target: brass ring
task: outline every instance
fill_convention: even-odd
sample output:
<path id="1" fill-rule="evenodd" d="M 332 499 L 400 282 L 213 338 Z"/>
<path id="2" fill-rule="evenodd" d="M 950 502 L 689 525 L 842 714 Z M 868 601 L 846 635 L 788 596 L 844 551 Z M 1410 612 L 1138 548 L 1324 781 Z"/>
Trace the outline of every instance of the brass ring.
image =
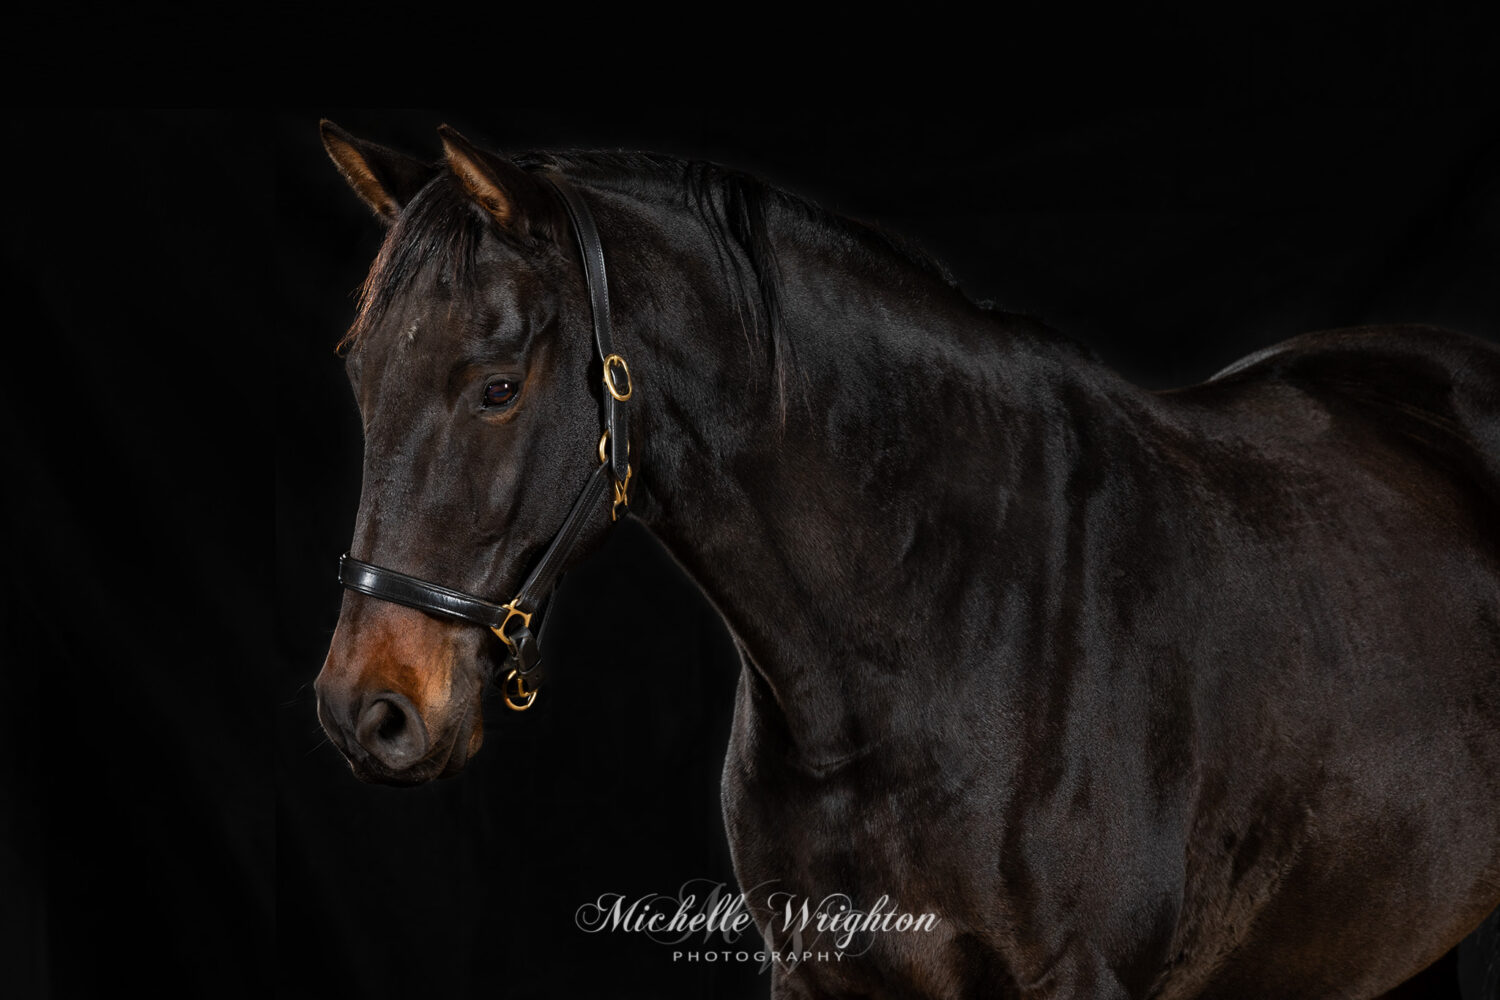
<path id="1" fill-rule="evenodd" d="M 606 447 L 609 437 L 609 432 L 607 428 L 601 436 L 598 449 L 598 454 L 601 465 L 609 462 L 609 457 L 606 451 Z M 629 443 L 627 439 L 627 459 L 629 454 Z"/>
<path id="2" fill-rule="evenodd" d="M 618 354 L 611 354 L 604 358 L 603 364 L 604 384 L 614 399 L 623 402 L 629 400 L 633 392 L 633 385 L 628 366 L 624 358 Z M 611 364 L 618 364 L 619 368 L 623 370 L 625 375 L 625 388 L 623 393 L 618 389 Z"/>
<path id="3" fill-rule="evenodd" d="M 538 689 L 527 689 L 524 677 L 520 675 L 518 670 L 512 669 L 504 680 L 502 687 L 503 698 L 508 707 L 514 711 L 524 711 L 530 708 L 534 702 L 538 693 Z M 514 699 L 511 693 L 514 685 Z M 516 698 L 525 700 L 517 702 Z"/>

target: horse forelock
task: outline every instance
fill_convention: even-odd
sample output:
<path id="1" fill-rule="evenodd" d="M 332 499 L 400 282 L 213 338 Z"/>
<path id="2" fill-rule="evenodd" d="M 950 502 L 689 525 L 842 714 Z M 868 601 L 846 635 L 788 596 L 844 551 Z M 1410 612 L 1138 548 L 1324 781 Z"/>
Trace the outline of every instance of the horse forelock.
<path id="1" fill-rule="evenodd" d="M 432 267 L 439 267 L 442 278 L 454 288 L 472 287 L 476 280 L 478 253 L 487 223 L 451 175 L 443 174 L 431 181 L 413 198 L 388 232 L 360 290 L 355 320 L 337 347 L 341 354 L 351 349 L 381 323 L 398 297 L 410 287 L 417 275 Z"/>

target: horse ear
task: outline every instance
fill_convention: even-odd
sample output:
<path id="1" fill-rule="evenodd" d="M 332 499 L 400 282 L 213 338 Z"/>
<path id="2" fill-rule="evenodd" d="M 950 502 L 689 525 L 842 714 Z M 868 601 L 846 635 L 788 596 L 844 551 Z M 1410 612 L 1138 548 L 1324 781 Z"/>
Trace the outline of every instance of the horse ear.
<path id="1" fill-rule="evenodd" d="M 403 207 L 434 175 L 435 168 L 418 160 L 377 144 L 358 139 L 331 121 L 324 119 L 319 123 L 324 146 L 337 168 L 356 193 L 386 225 L 393 223 Z"/>
<path id="2" fill-rule="evenodd" d="M 502 227 L 515 233 L 527 229 L 544 231 L 545 206 L 537 201 L 540 194 L 533 178 L 504 157 L 480 150 L 448 125 L 438 127 L 449 168 L 462 183 L 470 196 Z"/>

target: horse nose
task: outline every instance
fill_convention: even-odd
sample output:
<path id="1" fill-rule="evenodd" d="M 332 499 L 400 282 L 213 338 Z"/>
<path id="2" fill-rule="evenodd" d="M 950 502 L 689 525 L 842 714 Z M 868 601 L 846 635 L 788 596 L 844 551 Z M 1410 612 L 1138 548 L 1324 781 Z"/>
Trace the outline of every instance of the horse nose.
<path id="1" fill-rule="evenodd" d="M 354 739 L 370 756 L 390 770 L 396 771 L 420 761 L 428 751 L 430 743 L 425 724 L 411 701 L 397 692 L 387 691 L 366 698 L 356 722 Z"/>

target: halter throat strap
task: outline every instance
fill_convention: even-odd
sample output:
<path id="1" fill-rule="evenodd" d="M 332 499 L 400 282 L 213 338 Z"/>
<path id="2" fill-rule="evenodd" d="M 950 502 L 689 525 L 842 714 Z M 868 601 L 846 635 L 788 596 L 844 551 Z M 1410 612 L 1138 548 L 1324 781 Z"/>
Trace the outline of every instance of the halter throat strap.
<path id="1" fill-rule="evenodd" d="M 569 216 L 581 256 L 593 321 L 594 341 L 603 370 L 603 433 L 599 448 L 600 463 L 580 491 L 557 534 L 510 602 L 503 604 L 343 555 L 339 560 L 338 579 L 344 588 L 400 605 L 489 628 L 509 649 L 504 696 L 509 707 L 522 711 L 533 703 L 542 677 L 541 650 L 532 623 L 559 580 L 564 563 L 577 544 L 584 527 L 613 485 L 612 520 L 628 510 L 628 490 L 632 472 L 629 462 L 628 400 L 634 392 L 627 363 L 615 350 L 603 246 L 587 203 L 561 176 L 550 171 L 540 176 L 557 192 Z"/>
<path id="2" fill-rule="evenodd" d="M 573 227 L 583 262 L 591 309 L 596 348 L 603 368 L 603 406 L 608 460 L 616 483 L 628 484 L 629 474 L 628 451 L 628 409 L 625 405 L 633 391 L 628 368 L 622 356 L 615 351 L 606 267 L 601 241 L 591 212 L 577 191 L 558 174 L 549 172 L 542 175 L 562 199 Z M 619 384 L 623 372 L 624 383 Z"/>

